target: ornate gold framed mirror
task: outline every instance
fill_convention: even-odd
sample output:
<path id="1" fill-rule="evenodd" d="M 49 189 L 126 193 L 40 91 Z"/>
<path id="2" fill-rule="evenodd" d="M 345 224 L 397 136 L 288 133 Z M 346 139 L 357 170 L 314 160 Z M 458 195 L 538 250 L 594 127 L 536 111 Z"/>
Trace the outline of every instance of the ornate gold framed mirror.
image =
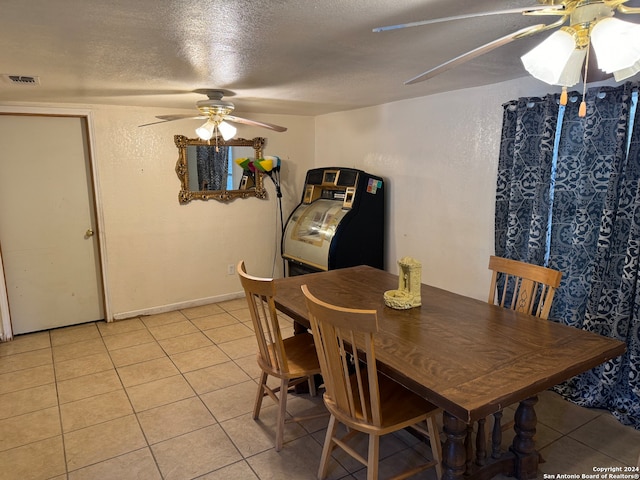
<path id="1" fill-rule="evenodd" d="M 256 137 L 252 139 L 237 138 L 225 141 L 221 138 L 204 141 L 197 138 L 191 139 L 181 135 L 175 135 L 174 140 L 179 152 L 175 170 L 181 184 L 179 195 L 179 203 L 184 204 L 196 199 L 203 200 L 215 199 L 221 201 L 229 201 L 239 198 L 255 197 L 260 198 L 266 198 L 266 191 L 263 185 L 263 177 L 261 173 L 243 170 L 234 160 L 238 158 L 262 158 L 266 139 L 262 137 Z"/>

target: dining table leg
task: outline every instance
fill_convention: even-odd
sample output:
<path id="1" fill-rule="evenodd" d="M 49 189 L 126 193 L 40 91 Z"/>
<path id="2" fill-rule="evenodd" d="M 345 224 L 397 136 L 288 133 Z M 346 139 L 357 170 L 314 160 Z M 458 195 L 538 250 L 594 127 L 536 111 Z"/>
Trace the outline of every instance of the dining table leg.
<path id="1" fill-rule="evenodd" d="M 465 475 L 466 459 L 465 440 L 467 433 L 467 424 L 444 410 L 443 415 L 443 428 L 446 438 L 443 450 L 443 471 L 442 480 L 448 480 L 461 479 Z"/>
<path id="2" fill-rule="evenodd" d="M 536 478 L 539 459 L 539 455 L 535 448 L 535 442 L 534 438 L 536 433 L 537 417 L 533 406 L 538 402 L 538 397 L 534 396 L 520 402 L 515 414 L 514 421 L 515 422 L 514 429 L 516 433 L 510 450 L 515 454 L 515 475 L 519 480 L 532 479 Z"/>

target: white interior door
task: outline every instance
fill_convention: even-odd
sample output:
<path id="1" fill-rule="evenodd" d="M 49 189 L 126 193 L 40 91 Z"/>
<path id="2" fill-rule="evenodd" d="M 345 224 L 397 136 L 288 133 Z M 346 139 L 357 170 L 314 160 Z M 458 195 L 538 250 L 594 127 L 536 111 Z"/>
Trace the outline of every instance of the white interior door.
<path id="1" fill-rule="evenodd" d="M 19 334 L 102 319 L 105 317 L 97 240 L 94 201 L 90 170 L 86 120 L 79 117 L 13 115 L 0 115 L 0 241 L 13 334 Z"/>

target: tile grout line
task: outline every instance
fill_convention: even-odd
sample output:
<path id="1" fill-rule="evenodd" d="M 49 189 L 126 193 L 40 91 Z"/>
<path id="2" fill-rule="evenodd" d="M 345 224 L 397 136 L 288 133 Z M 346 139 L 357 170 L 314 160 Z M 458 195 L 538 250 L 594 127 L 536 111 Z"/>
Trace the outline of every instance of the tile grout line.
<path id="1" fill-rule="evenodd" d="M 69 473 L 67 457 L 67 449 L 66 447 L 64 431 L 62 419 L 62 413 L 58 383 L 56 375 L 56 363 L 54 357 L 53 340 L 49 331 L 49 340 L 51 351 L 51 358 L 53 374 L 53 379 L 56 392 L 56 398 L 58 410 L 58 414 L 60 426 L 60 433 L 62 448 L 62 454 L 64 465 L 64 470 L 66 478 L 68 478 Z"/>
<path id="2" fill-rule="evenodd" d="M 122 378 L 118 369 L 115 365 L 111 352 L 107 347 L 106 342 L 105 344 L 109 357 L 113 365 L 116 374 L 124 392 L 127 397 L 137 424 L 144 439 L 146 444 L 145 448 L 149 451 L 160 477 L 164 480 L 164 475 L 159 465 L 158 460 L 152 448 L 147 435 L 144 430 L 137 412 L 134 406 L 129 393 L 123 382 Z M 140 320 L 146 331 L 153 337 L 155 342 L 157 343 L 153 334 L 149 331 L 147 326 L 140 317 L 135 317 Z M 126 455 L 133 452 L 128 452 L 121 455 Z"/>

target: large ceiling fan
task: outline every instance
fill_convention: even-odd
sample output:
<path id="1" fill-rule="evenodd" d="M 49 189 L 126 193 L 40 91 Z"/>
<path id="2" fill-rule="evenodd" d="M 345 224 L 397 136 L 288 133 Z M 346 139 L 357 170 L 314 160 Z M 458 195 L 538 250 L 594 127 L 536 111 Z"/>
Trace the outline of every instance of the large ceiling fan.
<path id="1" fill-rule="evenodd" d="M 272 124 L 248 119 L 236 116 L 231 114 L 235 108 L 233 103 L 223 100 L 223 96 L 231 96 L 235 94 L 227 90 L 217 89 L 198 89 L 193 92 L 206 95 L 209 99 L 197 101 L 196 106 L 199 112 L 199 115 L 182 114 L 157 116 L 158 121 L 140 125 L 141 127 L 178 120 L 189 119 L 194 119 L 207 120 L 204 124 L 196 130 L 197 135 L 204 140 L 208 140 L 214 137 L 218 138 L 218 132 L 225 141 L 231 138 L 236 134 L 236 128 L 227 122 L 237 123 L 266 128 L 278 132 L 284 132 L 288 128 Z"/>
<path id="2" fill-rule="evenodd" d="M 550 37 L 522 58 L 525 68 L 535 77 L 550 84 L 568 87 L 575 85 L 582 74 L 586 85 L 586 69 L 589 64 L 589 50 L 593 46 L 601 70 L 614 75 L 618 82 L 640 71 L 640 25 L 613 18 L 616 12 L 623 14 L 639 14 L 640 9 L 623 5 L 629 0 L 538 0 L 541 5 L 461 15 L 375 28 L 373 32 L 378 32 L 484 16 L 518 13 L 534 16 L 560 16 L 558 20 L 549 24 L 538 24 L 527 27 L 480 46 L 426 71 L 406 81 L 407 85 L 424 81 L 517 39 L 559 27 Z M 584 63 L 585 72 L 580 72 Z"/>

